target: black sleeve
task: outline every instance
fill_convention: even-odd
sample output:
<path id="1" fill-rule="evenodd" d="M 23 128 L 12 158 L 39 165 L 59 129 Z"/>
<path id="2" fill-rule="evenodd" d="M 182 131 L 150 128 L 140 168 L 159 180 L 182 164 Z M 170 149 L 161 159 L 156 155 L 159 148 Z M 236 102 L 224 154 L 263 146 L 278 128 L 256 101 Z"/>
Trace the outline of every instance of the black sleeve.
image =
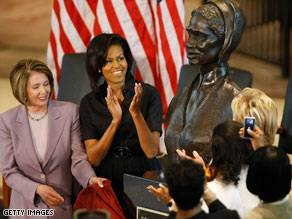
<path id="1" fill-rule="evenodd" d="M 219 200 L 215 200 L 209 207 L 209 217 L 207 218 L 226 219 L 240 219 L 239 215 L 238 214 L 235 210 L 228 210 L 223 203 L 222 204 Z"/>
<path id="2" fill-rule="evenodd" d="M 215 212 L 219 210 L 226 209 L 225 205 L 220 201 L 218 199 L 216 200 L 212 203 L 211 204 L 209 207 L 209 209 L 210 213 Z"/>
<path id="3" fill-rule="evenodd" d="M 98 133 L 93 123 L 94 119 L 93 117 L 92 119 L 92 115 L 89 111 L 89 100 L 88 96 L 86 96 L 81 100 L 79 112 L 80 113 L 80 117 L 81 135 L 81 139 L 83 143 L 85 141 L 83 140 L 92 139 L 100 139 L 100 138 L 97 133 Z"/>
<path id="4" fill-rule="evenodd" d="M 171 219 L 175 219 L 176 217 L 176 212 L 172 211 L 169 213 L 169 217 L 167 218 Z"/>
<path id="5" fill-rule="evenodd" d="M 147 115 L 145 120 L 148 125 L 149 129 L 152 131 L 156 131 L 160 132 L 161 135 L 162 133 L 162 112 L 163 114 L 162 105 L 162 101 L 159 93 L 157 89 L 156 88 L 151 86 L 148 92 L 149 92 L 149 102 L 147 108 Z"/>

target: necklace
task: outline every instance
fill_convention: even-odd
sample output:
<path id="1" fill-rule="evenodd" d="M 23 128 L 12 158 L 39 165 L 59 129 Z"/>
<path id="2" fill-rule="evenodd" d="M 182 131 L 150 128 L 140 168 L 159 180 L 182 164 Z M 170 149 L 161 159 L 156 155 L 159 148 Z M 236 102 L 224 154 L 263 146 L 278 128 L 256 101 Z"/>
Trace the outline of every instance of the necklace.
<path id="1" fill-rule="evenodd" d="M 34 121 L 39 121 L 45 118 L 48 113 L 48 108 L 47 108 L 44 115 L 42 117 L 38 118 L 34 118 L 30 115 L 28 111 L 27 110 L 28 114 L 29 119 L 30 119 Z"/>

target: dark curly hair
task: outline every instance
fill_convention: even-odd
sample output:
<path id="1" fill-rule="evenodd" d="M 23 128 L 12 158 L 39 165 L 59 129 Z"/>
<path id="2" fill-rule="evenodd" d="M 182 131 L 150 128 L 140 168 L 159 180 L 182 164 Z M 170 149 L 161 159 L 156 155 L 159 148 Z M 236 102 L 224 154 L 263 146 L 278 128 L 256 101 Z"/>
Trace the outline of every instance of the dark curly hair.
<path id="1" fill-rule="evenodd" d="M 235 121 L 225 121 L 215 127 L 213 131 L 212 142 L 211 151 L 212 149 L 213 160 L 210 169 L 211 175 L 208 180 L 212 180 L 216 178 L 220 174 L 224 182 L 228 183 L 233 182 L 236 186 L 239 180 L 239 176 L 243 165 L 247 164 L 253 151 L 250 141 L 240 138 L 238 133 L 242 125 Z"/>

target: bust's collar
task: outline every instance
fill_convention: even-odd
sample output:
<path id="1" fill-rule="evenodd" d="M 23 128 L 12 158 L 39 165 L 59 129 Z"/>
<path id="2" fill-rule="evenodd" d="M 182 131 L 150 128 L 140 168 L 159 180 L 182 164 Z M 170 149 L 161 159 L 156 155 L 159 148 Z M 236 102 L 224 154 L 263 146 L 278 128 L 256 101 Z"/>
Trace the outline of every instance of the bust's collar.
<path id="1" fill-rule="evenodd" d="M 209 72 L 208 72 L 204 74 L 200 73 L 202 74 L 202 79 L 201 84 L 202 86 L 207 85 L 211 85 L 215 83 L 218 79 L 226 76 L 227 72 L 227 70 L 225 66 L 221 67 L 217 67 Z"/>

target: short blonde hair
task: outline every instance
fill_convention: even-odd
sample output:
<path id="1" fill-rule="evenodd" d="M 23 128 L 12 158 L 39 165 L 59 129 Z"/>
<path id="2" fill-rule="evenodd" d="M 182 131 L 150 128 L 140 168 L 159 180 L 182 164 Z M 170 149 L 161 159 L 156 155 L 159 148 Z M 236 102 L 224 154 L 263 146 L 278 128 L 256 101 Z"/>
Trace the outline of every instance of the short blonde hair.
<path id="1" fill-rule="evenodd" d="M 273 144 L 278 125 L 278 113 L 277 108 L 273 100 L 269 97 L 262 91 L 258 89 L 252 88 L 246 88 L 241 91 L 241 93 L 234 98 L 231 105 L 233 113 L 233 120 L 237 121 L 243 124 L 244 122 L 244 117 L 255 117 L 256 121 L 256 125 L 264 132 L 264 141 L 265 145 L 271 145 Z"/>
<path id="2" fill-rule="evenodd" d="M 14 96 L 21 104 L 26 105 L 27 105 L 27 82 L 29 78 L 31 70 L 32 71 L 34 71 L 43 73 L 47 75 L 51 89 L 50 97 L 52 96 L 54 88 L 54 82 L 52 73 L 48 67 L 42 62 L 37 60 L 29 59 L 23 59 L 18 62 L 13 68 L 10 74 L 10 82 L 12 90 Z"/>

